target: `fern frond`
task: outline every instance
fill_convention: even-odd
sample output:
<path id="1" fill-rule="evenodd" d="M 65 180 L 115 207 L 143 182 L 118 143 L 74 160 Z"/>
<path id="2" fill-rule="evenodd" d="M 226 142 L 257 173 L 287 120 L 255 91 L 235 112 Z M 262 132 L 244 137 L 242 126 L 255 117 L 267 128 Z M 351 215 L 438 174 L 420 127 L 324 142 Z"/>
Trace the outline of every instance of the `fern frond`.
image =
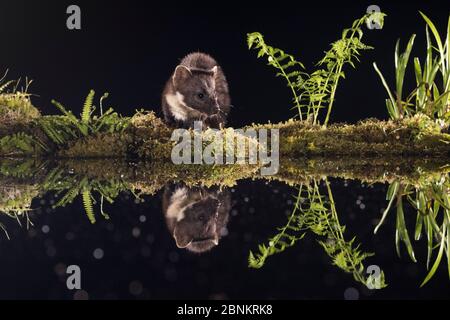
<path id="1" fill-rule="evenodd" d="M 107 93 L 106 91 L 100 99 L 100 116 L 103 116 L 103 100 L 107 98 L 109 95 L 108 91 Z"/>
<path id="2" fill-rule="evenodd" d="M 286 249 L 293 246 L 296 242 L 304 237 L 303 221 L 299 218 L 300 210 L 300 203 L 302 190 L 301 186 L 299 191 L 293 211 L 285 226 L 278 229 L 279 233 L 270 239 L 268 245 L 262 244 L 258 246 L 259 253 L 254 253 L 250 250 L 248 259 L 249 267 L 256 268 L 260 268 L 264 265 L 267 258 L 275 254 L 283 252 Z"/>
<path id="3" fill-rule="evenodd" d="M 78 120 L 76 116 L 70 111 L 67 111 L 63 105 L 57 101 L 55 100 L 50 101 L 63 113 L 72 124 L 73 125 L 85 136 L 89 135 L 88 134 L 89 128 L 88 124 L 82 122 Z"/>
<path id="4" fill-rule="evenodd" d="M 91 194 L 92 193 L 88 190 L 84 190 L 82 193 L 82 195 L 83 205 L 87 216 L 92 225 L 93 224 L 96 222 L 95 216 L 92 199 Z"/>
<path id="5" fill-rule="evenodd" d="M 83 107 L 82 113 L 81 120 L 83 123 L 88 124 L 90 123 L 91 115 L 91 111 L 93 103 L 94 95 L 95 97 L 95 92 L 94 90 L 90 90 L 90 91 L 84 102 Z"/>
<path id="6" fill-rule="evenodd" d="M 304 70 L 304 65 L 298 61 L 291 55 L 286 53 L 282 50 L 271 46 L 265 43 L 264 38 L 259 32 L 255 32 L 247 34 L 247 42 L 249 50 L 253 48 L 259 51 L 258 52 L 257 57 L 267 57 L 267 64 L 280 71 L 275 74 L 284 78 L 287 82 L 288 87 L 290 88 L 293 95 L 294 104 L 298 111 L 301 121 L 302 119 L 302 114 L 300 101 L 297 90 L 296 83 L 297 77 L 302 74 L 302 70 Z"/>
<path id="7" fill-rule="evenodd" d="M 54 203 L 53 208 L 63 207 L 70 203 L 72 203 L 79 193 L 79 188 L 75 187 L 67 191 L 63 197 L 55 204 Z"/>
<path id="8" fill-rule="evenodd" d="M 376 21 L 379 25 L 383 25 L 384 13 L 377 12 L 367 14 L 353 22 L 352 27 L 344 30 L 341 38 L 331 44 L 331 49 L 326 52 L 324 57 L 317 64 L 320 69 L 309 74 L 304 71 L 304 65 L 289 54 L 280 49 L 272 47 L 265 43 L 264 38 L 260 33 L 254 32 L 247 35 L 247 40 L 248 48 L 258 50 L 257 57 L 266 57 L 269 65 L 277 69 L 276 75 L 285 78 L 290 89 L 291 89 L 295 106 L 298 111 L 298 115 L 301 120 L 305 119 L 310 121 L 314 124 L 319 124 L 319 116 L 320 110 L 326 108 L 327 112 L 323 125 L 327 126 L 335 97 L 337 87 L 341 78 L 346 78 L 342 68 L 347 64 L 355 68 L 355 61 L 359 61 L 360 51 L 372 48 L 360 42 L 363 35 L 361 27 L 367 20 Z"/>

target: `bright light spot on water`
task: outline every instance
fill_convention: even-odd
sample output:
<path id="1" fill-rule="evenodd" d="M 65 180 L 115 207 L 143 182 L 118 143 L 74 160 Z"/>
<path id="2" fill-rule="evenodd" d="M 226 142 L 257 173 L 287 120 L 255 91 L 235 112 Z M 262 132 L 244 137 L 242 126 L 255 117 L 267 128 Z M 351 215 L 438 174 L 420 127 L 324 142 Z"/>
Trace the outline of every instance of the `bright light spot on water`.
<path id="1" fill-rule="evenodd" d="M 141 294 L 143 290 L 143 285 L 138 281 L 132 281 L 129 285 L 129 291 L 131 295 L 137 296 Z"/>
<path id="2" fill-rule="evenodd" d="M 47 225 L 43 225 L 41 231 L 42 229 L 42 232 L 46 234 L 49 233 L 50 229 L 51 228 Z"/>
<path id="3" fill-rule="evenodd" d="M 84 290 L 77 290 L 74 294 L 73 299 L 76 300 L 88 300 L 89 298 L 89 294 Z"/>
<path id="4" fill-rule="evenodd" d="M 104 251 L 100 248 L 98 248 L 94 250 L 93 253 L 94 258 L 100 260 L 98 259 L 102 259 L 104 255 Z"/>
<path id="5" fill-rule="evenodd" d="M 344 299 L 347 300 L 358 300 L 359 298 L 359 293 L 357 289 L 352 287 L 348 287 L 344 292 Z"/>
<path id="6" fill-rule="evenodd" d="M 133 237 L 138 238 L 140 236 L 141 232 L 142 231 L 138 228 L 136 227 L 132 229 L 132 233 Z"/>

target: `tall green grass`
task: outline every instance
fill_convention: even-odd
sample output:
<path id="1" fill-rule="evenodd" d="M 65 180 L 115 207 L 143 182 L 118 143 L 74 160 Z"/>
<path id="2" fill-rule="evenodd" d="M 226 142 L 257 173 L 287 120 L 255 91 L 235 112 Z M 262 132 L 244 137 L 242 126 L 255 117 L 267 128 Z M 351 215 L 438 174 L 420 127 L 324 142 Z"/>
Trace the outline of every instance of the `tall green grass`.
<path id="1" fill-rule="evenodd" d="M 448 126 L 450 118 L 450 51 L 449 47 L 450 39 L 450 15 L 449 17 L 446 36 L 442 39 L 435 25 L 424 13 L 419 12 L 425 21 L 426 49 L 422 64 L 419 57 L 414 57 L 412 64 L 414 70 L 416 87 L 406 95 L 404 88 L 407 66 L 411 65 L 410 59 L 413 48 L 416 35 L 412 35 L 409 40 L 404 51 L 400 51 L 400 38 L 396 43 L 394 56 L 395 76 L 395 91 L 391 90 L 385 78 L 376 63 L 373 63 L 374 69 L 378 74 L 388 94 L 386 105 L 389 114 L 392 119 L 400 119 L 413 116 L 417 114 L 423 114 L 436 121 L 443 127 Z"/>

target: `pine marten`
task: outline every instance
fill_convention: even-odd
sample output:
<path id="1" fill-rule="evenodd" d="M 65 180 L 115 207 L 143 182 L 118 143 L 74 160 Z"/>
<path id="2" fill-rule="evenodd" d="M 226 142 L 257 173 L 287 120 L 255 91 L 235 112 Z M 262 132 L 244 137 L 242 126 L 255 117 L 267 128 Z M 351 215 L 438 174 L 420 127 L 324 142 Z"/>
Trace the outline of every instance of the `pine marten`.
<path id="1" fill-rule="evenodd" d="M 227 81 L 221 68 L 212 57 L 204 53 L 197 52 L 187 55 L 175 69 L 172 75 L 166 84 L 162 96 L 162 109 L 166 123 L 172 127 L 183 128 L 192 128 L 195 121 L 202 121 L 203 127 L 217 128 L 221 128 L 225 126 L 228 113 L 229 113 L 231 101 Z"/>

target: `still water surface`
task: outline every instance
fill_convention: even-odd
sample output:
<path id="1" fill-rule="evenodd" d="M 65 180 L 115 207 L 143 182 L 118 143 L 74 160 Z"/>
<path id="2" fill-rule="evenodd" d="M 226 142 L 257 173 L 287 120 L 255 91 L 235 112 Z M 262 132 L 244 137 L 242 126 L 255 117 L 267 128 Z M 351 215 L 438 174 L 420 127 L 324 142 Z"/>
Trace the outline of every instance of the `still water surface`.
<path id="1" fill-rule="evenodd" d="M 431 164 L 412 162 L 401 167 L 392 166 L 392 160 L 386 161 L 385 166 L 373 171 L 376 162 L 368 161 L 361 165 L 341 169 L 330 162 L 309 162 L 298 160 L 274 178 L 245 177 L 227 185 L 219 185 L 204 187 L 170 179 L 165 180 L 137 170 L 141 164 L 128 163 L 115 165 L 107 161 L 90 166 L 89 161 L 58 163 L 5 159 L 0 164 L 0 221 L 4 230 L 0 235 L 0 299 L 194 299 L 331 299 L 448 298 L 450 294 L 448 259 L 450 241 L 448 200 L 449 196 L 448 168 L 441 161 Z M 66 285 L 68 265 L 78 265 L 81 270 L 81 290 L 69 290 Z M 444 243 L 441 259 L 434 274 L 424 286 L 419 288 L 437 258 L 441 242 Z M 387 194 L 391 194 L 392 204 L 376 234 L 375 229 L 388 205 Z M 383 271 L 384 278 L 367 279 L 373 272 Z"/>

